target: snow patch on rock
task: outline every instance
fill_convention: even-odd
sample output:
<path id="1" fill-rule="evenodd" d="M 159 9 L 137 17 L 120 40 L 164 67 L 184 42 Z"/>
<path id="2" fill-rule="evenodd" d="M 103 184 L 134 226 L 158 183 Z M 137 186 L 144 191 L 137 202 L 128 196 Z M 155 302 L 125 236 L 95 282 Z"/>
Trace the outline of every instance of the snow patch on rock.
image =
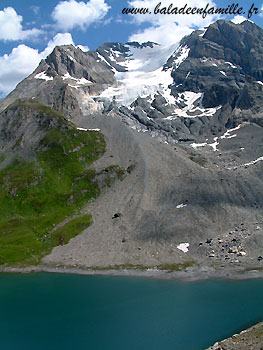
<path id="1" fill-rule="evenodd" d="M 77 85 L 81 86 L 82 85 L 88 85 L 92 84 L 92 82 L 84 78 L 82 78 L 78 79 L 73 77 L 68 73 L 66 73 L 63 77 L 62 75 L 62 79 L 65 80 L 69 79 L 74 81 L 76 84 Z M 69 84 L 72 87 L 76 87 L 75 85 L 73 86 Z"/>
<path id="2" fill-rule="evenodd" d="M 224 62 L 229 65 L 230 65 L 231 68 L 235 69 L 238 67 L 234 65 L 230 62 Z"/>
<path id="3" fill-rule="evenodd" d="M 212 147 L 213 151 L 217 151 L 217 147 L 219 144 L 218 139 L 220 138 L 216 137 L 214 138 L 214 142 L 209 144 L 210 143 L 194 143 L 190 144 L 191 147 L 195 149 L 200 148 L 198 147 L 203 147 L 207 146 Z"/>
<path id="4" fill-rule="evenodd" d="M 187 58 L 189 54 L 190 50 L 191 49 L 186 46 L 187 45 L 183 46 L 180 45 L 176 51 L 174 52 L 173 56 L 175 57 L 177 56 L 176 60 L 174 62 L 174 67 L 177 69 Z"/>
<path id="5" fill-rule="evenodd" d="M 218 137 L 215 137 L 214 139 L 214 143 L 208 144 L 209 146 L 213 148 L 213 151 L 218 151 L 217 148 L 218 144 L 219 146 Z"/>
<path id="6" fill-rule="evenodd" d="M 229 135 L 233 132 L 239 130 L 242 126 L 242 124 L 238 125 L 237 127 L 227 130 L 224 135 L 221 136 L 220 139 L 229 139 L 237 136 L 236 134 L 234 135 Z"/>
<path id="7" fill-rule="evenodd" d="M 247 123 L 242 123 L 236 127 L 228 130 L 220 137 L 216 137 L 214 138 L 214 142 L 209 144 L 210 143 L 193 143 L 189 145 L 195 149 L 196 149 L 200 147 L 204 147 L 207 146 L 212 147 L 214 151 L 217 151 L 217 147 L 219 144 L 219 140 L 226 139 L 230 139 L 238 136 L 237 135 L 237 134 L 232 135 L 230 134 L 238 130 L 246 124 Z"/>
<path id="8" fill-rule="evenodd" d="M 179 209 L 183 208 L 187 206 L 187 204 L 182 204 L 184 203 L 177 205 L 176 208 Z"/>
<path id="9" fill-rule="evenodd" d="M 77 130 L 84 131 L 93 131 L 97 132 L 101 131 L 101 130 L 97 128 L 93 129 L 89 129 L 83 128 L 78 127 Z"/>
<path id="10" fill-rule="evenodd" d="M 177 248 L 178 249 L 184 252 L 185 253 L 186 253 L 190 250 L 189 249 L 190 244 L 188 243 L 182 243 L 178 245 Z"/>
<path id="11" fill-rule="evenodd" d="M 36 74 L 34 78 L 36 79 L 40 79 L 48 81 L 53 80 L 53 77 L 47 76 L 45 71 L 41 72 L 37 74 Z"/>
<path id="12" fill-rule="evenodd" d="M 200 147 L 204 147 L 208 145 L 207 143 L 191 143 L 193 144 L 189 145 L 195 149 L 199 148 Z"/>
<path id="13" fill-rule="evenodd" d="M 170 120 L 174 119 L 178 117 L 192 118 L 204 116 L 212 116 L 222 107 L 220 106 L 213 108 L 204 108 L 202 105 L 203 93 L 197 93 L 190 91 L 184 91 L 183 93 L 179 93 L 179 98 L 177 98 L 176 103 L 178 107 L 175 108 L 174 111 L 173 115 L 166 118 L 166 119 Z M 182 108 L 181 105 L 186 105 Z"/>
<path id="14" fill-rule="evenodd" d="M 240 166 L 244 167 L 248 166 L 253 165 L 261 161 L 263 161 L 263 156 L 258 158 L 257 159 L 252 161 L 248 163 L 243 164 Z"/>

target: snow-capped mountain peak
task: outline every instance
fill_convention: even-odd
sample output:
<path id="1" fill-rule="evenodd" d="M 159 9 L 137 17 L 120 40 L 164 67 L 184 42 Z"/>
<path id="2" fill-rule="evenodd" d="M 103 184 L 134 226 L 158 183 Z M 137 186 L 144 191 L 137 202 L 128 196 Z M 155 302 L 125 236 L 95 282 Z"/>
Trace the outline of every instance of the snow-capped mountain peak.
<path id="1" fill-rule="evenodd" d="M 219 126 L 228 115 L 241 110 L 254 108 L 256 113 L 260 112 L 263 75 L 263 36 L 262 29 L 251 23 L 234 24 L 226 21 L 218 21 L 204 30 L 194 31 L 188 36 L 182 39 L 180 43 L 169 46 L 162 46 L 152 42 L 140 44 L 136 42 L 103 44 L 95 51 L 85 52 L 71 45 L 56 47 L 48 57 L 40 63 L 39 67 L 26 79 L 5 99 L 1 107 L 2 109 L 17 98 L 33 98 L 62 111 L 73 121 L 84 115 L 88 116 L 97 113 L 118 115 L 129 125 L 136 130 L 148 132 L 169 142 L 177 142 L 177 140 L 199 140 L 204 133 L 204 126 L 209 129 L 212 135 L 217 135 L 224 130 L 225 126 Z M 246 42 L 250 42 L 249 50 L 244 48 Z M 225 121 L 227 126 L 234 126 L 229 122 Z M 229 42 L 228 37 L 236 39 Z"/>

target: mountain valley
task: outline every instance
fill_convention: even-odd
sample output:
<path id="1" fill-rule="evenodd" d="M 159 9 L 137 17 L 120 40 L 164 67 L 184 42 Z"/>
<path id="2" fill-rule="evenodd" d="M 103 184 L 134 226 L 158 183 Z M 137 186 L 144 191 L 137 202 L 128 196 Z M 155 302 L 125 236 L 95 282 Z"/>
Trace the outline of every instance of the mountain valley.
<path id="1" fill-rule="evenodd" d="M 15 225 L 15 220 L 23 220 L 24 231 L 37 236 L 36 245 L 44 237 L 52 240 L 53 231 L 61 237 L 64 225 L 77 218 L 85 217 L 88 221 L 71 235 L 60 239 L 34 259 L 46 266 L 63 266 L 90 269 L 147 269 L 154 268 L 171 271 L 211 268 L 221 270 L 232 268 L 238 270 L 263 270 L 263 180 L 262 176 L 263 144 L 263 30 L 248 20 L 240 24 L 219 20 L 203 30 L 198 30 L 181 40 L 180 44 L 164 47 L 155 43 L 105 43 L 95 51 L 85 52 L 71 45 L 59 46 L 0 103 L 0 157 L 1 202 L 5 205 L 0 218 L 0 256 L 0 264 L 18 264 L 17 260 L 9 259 L 10 253 L 4 254 L 1 247 L 12 245 L 13 253 L 19 245 L 19 231 L 9 235 L 6 226 Z M 33 214 L 35 220 L 48 214 L 48 221 L 38 225 L 31 221 Z M 23 258 L 19 262 L 32 264 L 32 259 Z M 32 166 L 30 171 L 20 168 L 25 164 Z M 15 243 L 10 242 L 14 236 Z"/>

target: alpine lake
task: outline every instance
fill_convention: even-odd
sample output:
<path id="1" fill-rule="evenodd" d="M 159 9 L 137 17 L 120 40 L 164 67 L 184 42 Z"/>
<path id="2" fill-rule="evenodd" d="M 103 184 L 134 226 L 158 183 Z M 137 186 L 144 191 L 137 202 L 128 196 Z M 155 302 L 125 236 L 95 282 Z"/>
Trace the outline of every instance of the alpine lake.
<path id="1" fill-rule="evenodd" d="M 1 349 L 8 350 L 85 350 L 187 350 L 202 350 L 213 344 L 242 330 L 263 319 L 263 279 L 239 280 L 206 280 L 194 282 L 182 282 L 178 280 L 166 280 L 146 278 L 103 276 L 89 276 L 69 274 L 34 273 L 30 274 L 0 274 L 0 337 Z"/>

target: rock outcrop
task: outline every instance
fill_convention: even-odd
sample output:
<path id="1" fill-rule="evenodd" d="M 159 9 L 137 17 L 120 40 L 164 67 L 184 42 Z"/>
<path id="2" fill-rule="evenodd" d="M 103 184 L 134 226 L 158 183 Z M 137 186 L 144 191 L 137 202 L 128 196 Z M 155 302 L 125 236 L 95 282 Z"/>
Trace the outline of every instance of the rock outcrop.
<path id="1" fill-rule="evenodd" d="M 233 335 L 232 337 L 222 341 L 218 342 L 214 345 L 208 348 L 207 350 L 248 350 L 246 349 L 261 350 L 263 347 L 263 324 L 262 322 L 258 324 L 246 330 L 245 330 L 238 334 Z"/>

